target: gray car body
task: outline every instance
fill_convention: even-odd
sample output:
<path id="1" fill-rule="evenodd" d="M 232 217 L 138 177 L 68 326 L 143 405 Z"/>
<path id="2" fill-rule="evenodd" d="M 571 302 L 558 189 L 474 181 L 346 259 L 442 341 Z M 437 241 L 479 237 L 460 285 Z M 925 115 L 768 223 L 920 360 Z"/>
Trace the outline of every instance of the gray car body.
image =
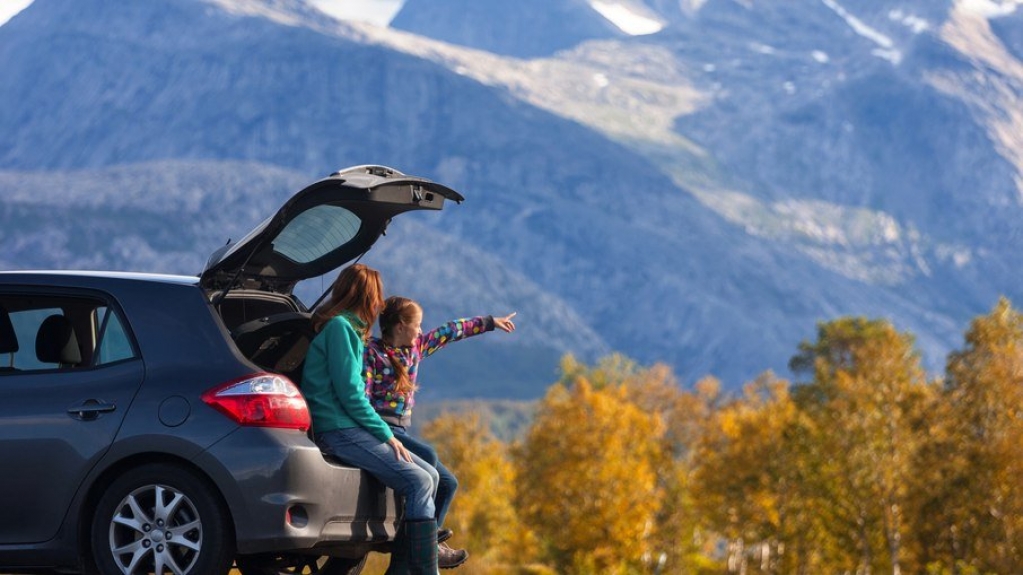
<path id="1" fill-rule="evenodd" d="M 304 431 L 240 426 L 199 400 L 202 393 L 218 385 L 262 371 L 241 355 L 194 277 L 146 276 L 134 274 L 0 273 L 0 293 L 54 293 L 103 297 L 119 308 L 129 325 L 140 357 L 113 366 L 71 371 L 50 371 L 2 376 L 5 400 L 0 403 L 0 510 L 0 565 L 10 568 L 45 566 L 79 568 L 92 504 L 115 475 L 142 462 L 169 461 L 186 466 L 211 483 L 231 513 L 239 554 L 321 547 L 324 553 L 357 554 L 393 537 L 397 514 L 393 494 L 360 470 L 326 461 Z M 75 419 L 68 411 L 90 400 L 112 403 L 117 408 L 92 420 Z M 299 502 L 310 512 L 308 524 L 300 530 L 283 522 L 284 510 Z"/>

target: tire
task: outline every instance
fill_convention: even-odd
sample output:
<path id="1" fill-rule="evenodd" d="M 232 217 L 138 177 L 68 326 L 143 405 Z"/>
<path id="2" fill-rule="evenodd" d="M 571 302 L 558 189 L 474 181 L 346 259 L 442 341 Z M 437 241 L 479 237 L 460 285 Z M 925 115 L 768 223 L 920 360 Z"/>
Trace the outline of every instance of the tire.
<path id="1" fill-rule="evenodd" d="M 92 520 L 91 546 L 96 568 L 101 575 L 131 575 L 177 573 L 184 575 L 226 575 L 230 570 L 234 553 L 234 539 L 232 523 L 212 487 L 192 473 L 178 466 L 167 464 L 150 464 L 126 471 L 114 480 L 99 500 Z"/>
<path id="2" fill-rule="evenodd" d="M 362 573 L 368 554 L 364 555 L 360 558 L 317 557 L 305 555 L 292 554 L 282 555 L 262 554 L 238 557 L 236 564 L 242 575 L 291 575 L 295 574 L 312 575 L 358 575 Z"/>

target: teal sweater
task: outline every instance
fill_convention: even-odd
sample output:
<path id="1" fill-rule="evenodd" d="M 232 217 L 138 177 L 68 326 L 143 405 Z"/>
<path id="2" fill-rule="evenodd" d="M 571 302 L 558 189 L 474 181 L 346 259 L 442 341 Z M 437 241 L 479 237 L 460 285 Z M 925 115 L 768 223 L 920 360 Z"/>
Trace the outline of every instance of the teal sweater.
<path id="1" fill-rule="evenodd" d="M 314 432 L 318 434 L 333 430 L 357 427 L 361 426 L 384 443 L 394 436 L 389 427 L 373 409 L 365 392 L 365 382 L 362 377 L 364 344 L 360 334 L 353 325 L 362 327 L 363 323 L 353 316 L 342 314 L 327 321 L 320 332 L 311 342 L 304 365 L 301 389 L 309 407 Z"/>

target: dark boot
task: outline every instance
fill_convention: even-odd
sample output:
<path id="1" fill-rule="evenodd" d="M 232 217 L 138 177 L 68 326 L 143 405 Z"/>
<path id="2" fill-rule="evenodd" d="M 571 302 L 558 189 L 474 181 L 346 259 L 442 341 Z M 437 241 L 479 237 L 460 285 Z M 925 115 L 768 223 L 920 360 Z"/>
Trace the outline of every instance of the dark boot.
<path id="1" fill-rule="evenodd" d="M 408 575 L 437 575 L 438 565 L 437 522 L 433 519 L 426 520 L 405 521 L 406 535 Z"/>
<path id="2" fill-rule="evenodd" d="M 459 566 L 465 562 L 469 555 L 467 551 L 463 549 L 456 550 L 451 548 L 445 543 L 440 543 L 438 547 L 438 567 L 441 569 L 451 569 Z"/>
<path id="3" fill-rule="evenodd" d="M 407 533 L 406 522 L 400 524 L 391 547 L 390 560 L 388 568 L 384 575 L 406 575 L 409 573 L 408 556 L 408 537 Z"/>
<path id="4" fill-rule="evenodd" d="M 446 528 L 439 528 L 437 534 L 437 539 L 438 543 L 442 543 L 450 539 L 453 535 L 453 530 Z"/>

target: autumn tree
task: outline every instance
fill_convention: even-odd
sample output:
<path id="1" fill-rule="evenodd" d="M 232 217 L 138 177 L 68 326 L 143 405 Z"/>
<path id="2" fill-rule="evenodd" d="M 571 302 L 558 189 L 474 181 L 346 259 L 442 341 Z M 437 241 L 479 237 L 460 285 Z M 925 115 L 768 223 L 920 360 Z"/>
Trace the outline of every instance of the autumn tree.
<path id="1" fill-rule="evenodd" d="M 937 443 L 928 462 L 934 489 L 931 503 L 932 519 L 920 530 L 930 529 L 929 547 L 933 549 L 935 563 L 944 567 L 943 572 L 955 574 L 971 570 L 1002 573 L 1017 572 L 1023 563 L 1023 466 L 1023 354 L 1023 316 L 1002 297 L 989 314 L 974 319 L 965 335 L 965 347 L 948 355 L 942 404 L 937 411 L 944 416 L 934 424 Z"/>
<path id="2" fill-rule="evenodd" d="M 800 352 L 790 362 L 796 373 L 811 373 L 814 378 L 793 393 L 800 408 L 811 420 L 808 456 L 818 461 L 820 466 L 809 480 L 817 497 L 814 504 L 827 519 L 828 531 L 837 546 L 836 564 L 831 569 L 862 573 L 886 572 L 898 575 L 916 563 L 902 543 L 908 534 L 907 508 L 911 507 L 916 458 L 923 436 L 921 411 L 929 390 L 911 334 L 898 332 L 888 321 L 860 318 L 844 318 L 819 325 L 817 341 L 800 343 Z"/>
<path id="3" fill-rule="evenodd" d="M 629 401 L 647 413 L 658 414 L 665 426 L 665 446 L 671 457 L 681 460 L 691 460 L 693 447 L 723 399 L 720 382 L 712 377 L 707 377 L 696 382 L 691 392 L 683 390 L 671 368 L 663 363 L 645 367 L 622 354 L 612 354 L 599 360 L 595 366 L 588 366 L 579 362 L 571 355 L 564 356 L 561 363 L 561 375 L 558 384 L 568 388 L 580 381 L 586 381 L 592 388 L 598 390 L 618 386 L 625 387 L 629 393 Z"/>
<path id="4" fill-rule="evenodd" d="M 476 413 L 442 414 L 424 427 L 424 436 L 433 443 L 443 461 L 459 479 L 459 487 L 446 522 L 457 534 L 459 544 L 471 550 L 473 564 L 488 567 L 477 568 L 476 573 L 487 572 L 507 565 L 528 565 L 537 558 L 538 548 L 534 536 L 521 522 L 513 503 L 515 476 L 507 445 L 495 439 Z"/>
<path id="5" fill-rule="evenodd" d="M 545 557 L 560 573 L 601 574 L 629 573 L 642 568 L 644 558 L 650 558 L 652 536 L 661 502 L 658 475 L 659 466 L 666 460 L 663 447 L 664 427 L 657 415 L 642 410 L 634 404 L 626 386 L 609 382 L 598 388 L 580 376 L 571 386 L 553 385 L 539 405 L 534 423 L 515 453 L 519 476 L 515 501 L 522 516 L 539 537 Z"/>
<path id="6" fill-rule="evenodd" d="M 707 529 L 707 522 L 700 512 L 698 503 L 703 496 L 695 484 L 694 476 L 699 460 L 698 443 L 707 431 L 722 400 L 720 381 L 710 377 L 698 380 L 691 391 L 683 391 L 673 377 L 665 380 L 654 378 L 635 382 L 631 387 L 637 390 L 638 402 L 645 410 L 659 414 L 666 427 L 664 447 L 672 457 L 659 475 L 663 494 L 663 507 L 658 515 L 655 548 L 661 551 L 668 573 L 692 573 L 717 572 L 716 535 Z M 657 372 L 663 366 L 655 366 L 650 370 Z"/>
<path id="7" fill-rule="evenodd" d="M 652 562 L 672 573 L 697 573 L 716 564 L 709 557 L 716 541 L 703 531 L 703 522 L 697 509 L 696 496 L 692 491 L 692 477 L 696 459 L 695 445 L 703 435 L 722 399 L 720 382 L 710 376 L 695 383 L 691 391 L 683 389 L 671 368 L 661 363 L 646 367 L 621 354 L 613 354 L 600 359 L 594 366 L 582 364 L 569 354 L 562 359 L 559 384 L 569 388 L 579 381 L 586 381 L 596 390 L 620 385 L 627 390 L 629 401 L 646 413 L 658 415 L 665 428 L 661 447 L 663 459 L 657 475 L 657 490 L 662 496 L 662 505 L 654 521 L 655 528 L 651 535 Z"/>
<path id="8" fill-rule="evenodd" d="M 744 573 L 754 569 L 764 573 L 798 573 L 799 557 L 788 558 L 781 556 L 788 546 L 790 554 L 798 549 L 797 545 L 786 545 L 787 540 L 795 544 L 798 539 L 799 488 L 798 473 L 804 464 L 787 438 L 799 415 L 788 393 L 788 383 L 767 373 L 745 386 L 741 397 L 732 399 L 715 412 L 712 424 L 707 427 L 698 444 L 694 490 L 702 518 L 728 541 L 728 567 L 731 572 Z"/>

